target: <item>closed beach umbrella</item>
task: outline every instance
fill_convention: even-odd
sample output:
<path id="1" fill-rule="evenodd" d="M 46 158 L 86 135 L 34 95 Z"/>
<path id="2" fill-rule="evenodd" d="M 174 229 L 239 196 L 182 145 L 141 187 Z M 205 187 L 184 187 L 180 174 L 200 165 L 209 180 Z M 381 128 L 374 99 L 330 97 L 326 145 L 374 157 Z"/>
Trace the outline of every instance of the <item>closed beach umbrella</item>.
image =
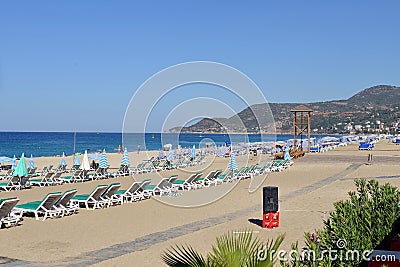
<path id="1" fill-rule="evenodd" d="M 16 161 L 16 157 L 15 154 L 12 160 L 12 164 L 11 169 L 14 170 L 16 169 L 17 165 Z"/>
<path id="2" fill-rule="evenodd" d="M 27 167 L 26 165 L 26 161 L 23 153 L 18 164 L 13 173 L 14 176 L 25 177 L 29 176 L 28 175 Z"/>
<path id="3" fill-rule="evenodd" d="M 90 170 L 90 166 L 88 157 L 86 149 L 83 157 L 82 164 L 81 163 L 80 169 L 85 170 Z"/>
<path id="4" fill-rule="evenodd" d="M 160 150 L 158 154 L 158 158 L 159 160 L 164 158 L 164 154 L 163 151 Z"/>
<path id="5" fill-rule="evenodd" d="M 190 157 L 194 159 L 196 156 L 196 152 L 195 145 L 193 145 L 193 146 Z"/>
<path id="6" fill-rule="evenodd" d="M 63 153 L 62 158 L 60 164 L 62 166 L 67 166 L 67 165 L 64 152 Z"/>
<path id="7" fill-rule="evenodd" d="M 130 164 L 128 153 L 127 148 L 125 148 L 124 151 L 124 153 L 122 157 L 121 164 L 119 165 L 124 166 L 129 166 Z"/>
<path id="8" fill-rule="evenodd" d="M 80 165 L 80 161 L 78 155 L 75 155 L 73 164 L 77 166 Z"/>
<path id="9" fill-rule="evenodd" d="M 109 166 L 109 164 L 107 158 L 105 149 L 104 149 L 102 154 L 100 158 L 99 167 L 102 168 L 108 168 Z"/>
<path id="10" fill-rule="evenodd" d="M 237 170 L 238 168 L 237 162 L 236 162 L 235 158 L 235 154 L 233 151 L 230 156 L 230 160 L 228 165 L 228 169 L 232 171 Z"/>
<path id="11" fill-rule="evenodd" d="M 34 169 L 34 162 L 32 154 L 31 153 L 30 161 L 29 159 L 28 165 L 28 169 Z"/>
<path id="12" fill-rule="evenodd" d="M 172 149 L 173 148 L 169 147 L 168 155 L 167 156 L 167 160 L 171 162 L 172 161 L 174 160 L 174 156 L 172 150 Z"/>
<path id="13" fill-rule="evenodd" d="M 286 146 L 284 157 L 284 160 L 291 160 L 291 156 L 290 155 L 289 150 Z"/>

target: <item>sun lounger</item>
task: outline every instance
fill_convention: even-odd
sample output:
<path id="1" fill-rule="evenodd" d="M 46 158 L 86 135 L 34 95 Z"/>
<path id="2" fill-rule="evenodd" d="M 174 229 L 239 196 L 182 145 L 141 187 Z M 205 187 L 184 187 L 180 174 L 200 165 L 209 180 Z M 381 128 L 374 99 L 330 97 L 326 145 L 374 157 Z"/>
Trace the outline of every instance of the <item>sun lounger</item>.
<path id="1" fill-rule="evenodd" d="M 76 213 L 79 207 L 77 206 L 79 205 L 74 205 L 71 201 L 72 198 L 77 192 L 76 188 L 65 192 L 64 193 L 57 201 L 54 205 L 55 209 L 59 210 L 61 212 L 61 216 L 71 215 L 72 214 Z"/>
<path id="2" fill-rule="evenodd" d="M 161 162 L 156 166 L 155 167 L 157 171 L 161 171 L 167 169 L 168 163 L 168 161 L 166 160 L 164 160 Z"/>
<path id="3" fill-rule="evenodd" d="M 216 177 L 216 179 L 215 179 L 210 183 L 213 185 L 217 185 L 222 184 L 222 183 L 231 181 L 233 175 L 233 171 L 228 171 L 227 173 L 221 174 Z"/>
<path id="4" fill-rule="evenodd" d="M 172 175 L 168 178 L 168 180 L 171 184 L 172 183 L 177 180 L 178 176 L 177 174 L 174 174 Z"/>
<path id="5" fill-rule="evenodd" d="M 130 174 L 128 166 L 120 166 L 116 173 L 117 176 L 126 176 Z"/>
<path id="6" fill-rule="evenodd" d="M 120 199 L 121 203 L 122 204 L 128 202 L 128 201 L 133 202 L 135 192 L 140 188 L 140 184 L 139 182 L 135 182 L 131 184 L 131 185 L 128 189 L 124 190 L 117 190 L 114 194 L 114 196 Z"/>
<path id="7" fill-rule="evenodd" d="M 254 170 L 254 172 L 257 176 L 257 174 L 262 174 L 271 172 L 272 162 L 266 162 L 263 166 L 259 166 L 257 165 Z"/>
<path id="8" fill-rule="evenodd" d="M 242 171 L 235 175 L 235 178 L 238 179 L 244 179 L 251 178 L 256 174 L 257 164 L 254 164 L 244 168 Z"/>
<path id="9" fill-rule="evenodd" d="M 0 183 L 0 189 L 2 189 L 6 191 L 9 191 L 15 189 L 19 190 L 20 189 L 19 178 L 20 177 L 15 176 L 11 176 L 8 180 L 7 182 Z"/>
<path id="10" fill-rule="evenodd" d="M 185 158 L 187 159 L 183 159 L 183 161 L 177 166 L 183 168 L 189 166 L 190 166 L 192 159 L 189 157 Z"/>
<path id="11" fill-rule="evenodd" d="M 188 190 L 195 189 L 201 187 L 201 184 L 197 182 L 200 177 L 202 173 L 200 172 L 199 172 L 189 176 L 186 180 L 177 180 L 172 183 L 173 186 L 180 190 Z"/>
<path id="12" fill-rule="evenodd" d="M 13 171 L 15 170 L 9 169 L 5 174 L 1 174 L 0 177 L 2 179 L 8 179 L 12 177 L 13 175 Z"/>
<path id="13" fill-rule="evenodd" d="M 46 174 L 40 178 L 34 179 L 30 179 L 29 182 L 30 182 L 32 186 L 38 186 L 42 187 L 47 185 L 47 179 L 49 179 L 55 174 L 50 172 Z"/>
<path id="14" fill-rule="evenodd" d="M 39 215 L 44 215 L 43 220 L 45 220 L 49 217 L 53 217 L 60 216 L 61 212 L 58 210 L 54 208 L 54 205 L 58 200 L 61 196 L 61 192 L 57 192 L 53 193 L 49 193 L 43 200 L 39 201 L 29 202 L 24 204 L 18 205 L 14 208 L 17 210 L 22 211 L 23 214 L 28 213 L 33 213 L 35 216 L 36 220 L 39 220 Z"/>
<path id="15" fill-rule="evenodd" d="M 104 168 L 97 168 L 94 173 L 88 173 L 87 175 L 89 180 L 93 180 L 102 179 L 104 176 Z"/>
<path id="16" fill-rule="evenodd" d="M 40 175 L 44 175 L 48 172 L 48 168 L 46 165 L 44 168 L 43 166 L 42 172 L 41 170 Z"/>
<path id="17" fill-rule="evenodd" d="M 234 171 L 232 176 L 230 177 L 229 181 L 232 181 L 237 180 L 243 178 L 247 176 L 247 172 L 249 171 L 249 167 L 242 167 L 238 170 Z"/>
<path id="18" fill-rule="evenodd" d="M 209 187 L 211 184 L 213 180 L 215 180 L 218 175 L 221 174 L 222 170 L 214 170 L 216 171 L 211 171 L 206 177 L 202 178 L 198 178 L 198 183 L 199 181 L 202 185 L 203 186 Z"/>
<path id="19" fill-rule="evenodd" d="M 12 209 L 15 207 L 19 200 L 18 198 L 8 198 L 6 199 L 0 199 L 0 228 L 4 227 L 2 226 L 6 226 L 8 227 L 17 225 L 22 219 L 22 213 L 18 212 Z"/>
<path id="20" fill-rule="evenodd" d="M 62 172 L 62 173 L 66 172 L 66 165 L 60 165 L 53 171 L 56 172 Z"/>
<path id="21" fill-rule="evenodd" d="M 72 175 L 68 176 L 66 176 L 60 177 L 60 180 L 64 182 L 70 183 L 83 181 L 83 177 L 84 173 L 83 170 L 77 170 L 73 172 Z"/>
<path id="22" fill-rule="evenodd" d="M 36 172 L 37 168 L 38 167 L 35 167 L 31 169 L 30 168 L 26 169 L 28 170 L 28 175 L 31 177 L 37 176 L 40 174 Z"/>
<path id="23" fill-rule="evenodd" d="M 286 167 L 284 165 L 284 161 L 282 160 L 275 160 L 272 165 L 271 167 L 271 171 L 275 172 L 279 172 L 285 169 Z"/>
<path id="24" fill-rule="evenodd" d="M 123 202 L 130 202 L 142 200 L 146 198 L 147 198 L 143 193 L 144 190 L 151 182 L 150 178 L 139 183 L 138 182 L 134 182 L 127 190 L 118 190 L 113 194 L 122 199 Z"/>
<path id="25" fill-rule="evenodd" d="M 157 161 L 148 161 L 146 162 L 145 162 L 143 166 L 141 168 L 139 172 L 140 173 L 145 173 L 154 172 L 156 171 L 155 167 L 156 163 L 155 162 Z"/>
<path id="26" fill-rule="evenodd" d="M 144 167 L 146 163 L 144 162 L 139 163 L 135 168 L 134 166 L 131 170 L 130 168 L 130 172 L 131 174 L 140 173 L 142 167 Z"/>
<path id="27" fill-rule="evenodd" d="M 28 176 L 24 177 L 20 177 L 19 180 L 20 189 L 26 189 L 31 187 L 31 185 L 29 181 L 30 177 Z"/>
<path id="28" fill-rule="evenodd" d="M 163 195 L 168 194 L 172 192 L 176 192 L 174 191 L 178 190 L 174 187 L 172 185 L 169 181 L 170 178 L 164 178 L 156 185 L 150 185 L 146 186 L 143 192 L 143 193 L 145 197 L 149 197 L 158 195 L 162 196 Z"/>
<path id="29" fill-rule="evenodd" d="M 109 185 L 105 191 L 100 197 L 100 203 L 98 203 L 104 207 L 108 207 L 111 205 L 118 204 L 122 204 L 121 198 L 115 196 L 115 192 L 117 192 L 121 186 L 121 184 L 119 183 L 113 183 Z"/>
<path id="30" fill-rule="evenodd" d="M 70 170 L 70 172 L 73 172 L 80 169 L 80 165 L 73 165 Z"/>
<path id="31" fill-rule="evenodd" d="M 53 165 L 48 165 L 50 166 L 45 166 L 39 174 L 40 175 L 44 176 L 45 175 L 49 172 L 53 171 L 52 170 Z"/>
<path id="32" fill-rule="evenodd" d="M 102 203 L 100 198 L 102 194 L 106 191 L 108 186 L 106 185 L 99 185 L 89 194 L 75 195 L 70 201 L 74 204 L 84 204 L 87 210 L 93 210 L 97 208 L 101 208 Z"/>

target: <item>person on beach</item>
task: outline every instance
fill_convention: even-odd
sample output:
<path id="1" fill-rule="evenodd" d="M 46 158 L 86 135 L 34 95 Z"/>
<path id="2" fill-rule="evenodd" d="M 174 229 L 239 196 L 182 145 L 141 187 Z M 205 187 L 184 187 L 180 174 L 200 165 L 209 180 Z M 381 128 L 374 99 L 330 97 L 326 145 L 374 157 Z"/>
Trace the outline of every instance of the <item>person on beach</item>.
<path id="1" fill-rule="evenodd" d="M 121 145 L 118 145 L 118 154 L 122 153 L 121 152 Z"/>
<path id="2" fill-rule="evenodd" d="M 137 149 L 137 154 L 141 153 L 140 152 L 140 147 L 141 147 L 139 143 Z"/>

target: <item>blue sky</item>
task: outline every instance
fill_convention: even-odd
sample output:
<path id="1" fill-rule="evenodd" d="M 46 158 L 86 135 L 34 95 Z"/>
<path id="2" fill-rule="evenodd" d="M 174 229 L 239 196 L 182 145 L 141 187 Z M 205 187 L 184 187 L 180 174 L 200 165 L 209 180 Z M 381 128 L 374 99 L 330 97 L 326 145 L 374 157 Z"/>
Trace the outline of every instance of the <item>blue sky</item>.
<path id="1" fill-rule="evenodd" d="M 221 62 L 242 71 L 257 83 L 269 102 L 307 102 L 347 98 L 365 88 L 379 84 L 400 85 L 400 21 L 398 17 L 400 1 L 256 1 L 249 3 L 242 1 L 145 1 L 138 3 L 130 1 L 0 1 L 0 110 L 2 119 L 0 131 L 71 131 L 75 128 L 79 131 L 120 131 L 126 107 L 135 90 L 150 76 L 166 67 L 187 61 L 202 60 Z M 193 98 L 193 90 L 181 90 L 179 96 L 166 103 L 172 106 L 183 100 Z M 238 102 L 233 101 L 237 110 L 244 107 Z"/>

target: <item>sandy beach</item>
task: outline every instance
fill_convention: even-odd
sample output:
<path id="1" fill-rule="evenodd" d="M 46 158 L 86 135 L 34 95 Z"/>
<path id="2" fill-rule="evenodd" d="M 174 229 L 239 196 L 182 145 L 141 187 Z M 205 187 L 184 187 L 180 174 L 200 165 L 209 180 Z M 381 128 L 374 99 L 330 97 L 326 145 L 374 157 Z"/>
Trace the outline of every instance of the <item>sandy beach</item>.
<path id="1" fill-rule="evenodd" d="M 356 144 L 319 154 L 308 154 L 303 158 L 294 160 L 294 165 L 283 171 L 269 174 L 262 185 L 274 185 L 279 187 L 281 219 L 279 228 L 271 230 L 263 229 L 258 225 L 251 222 L 251 219 L 261 219 L 262 211 L 261 187 L 251 195 L 248 191 L 250 180 L 241 181 L 234 185 L 229 183 L 193 191 L 184 191 L 182 196 L 177 197 L 171 202 L 186 203 L 207 196 L 218 195 L 222 191 L 234 188 L 218 201 L 196 208 L 182 208 L 164 204 L 155 199 L 151 199 L 109 208 L 90 211 L 81 208 L 78 214 L 58 219 L 49 219 L 45 221 L 37 221 L 32 218 L 25 218 L 21 225 L 7 229 L 1 229 L 0 240 L 1 262 L 7 262 L 51 265 L 142 266 L 163 266 L 160 256 L 161 252 L 175 244 L 189 244 L 202 252 L 209 251 L 217 236 L 227 232 L 247 229 L 252 231 L 262 240 L 274 238 L 283 233 L 287 235 L 281 248 L 289 250 L 291 243 L 299 241 L 299 247 L 303 246 L 303 233 L 322 226 L 323 220 L 333 208 L 332 202 L 347 198 L 347 192 L 354 189 L 353 180 L 357 178 L 378 178 L 380 183 L 389 183 L 400 187 L 400 147 L 382 140 L 373 151 L 358 151 Z M 119 181 L 125 189 L 134 181 L 132 177 L 120 177 L 113 179 L 41 188 L 35 187 L 28 190 L 0 192 L 0 197 L 4 198 L 17 196 L 21 203 L 42 199 L 47 193 L 76 188 L 79 194 L 88 193 L 98 184 L 108 184 Z M 139 180 L 151 178 L 154 184 L 161 178 L 176 173 L 181 178 L 186 178 L 190 172 L 202 170 L 206 174 L 211 170 L 220 168 L 225 169 L 229 159 L 225 158 L 208 159 L 208 163 L 182 170 L 174 170 L 157 173 L 135 175 L 134 179 Z M 35 164 L 40 167 L 50 164 L 58 164 L 60 158 L 52 157 L 35 158 Z M 133 166 L 149 155 L 142 151 L 139 157 L 135 152 L 130 155 Z M 112 167 L 118 167 L 121 154 L 109 154 L 108 159 Z M 365 165 L 368 153 L 375 155 L 373 165 Z M 250 159 L 245 156 L 236 157 L 240 167 Z M 264 162 L 270 158 L 264 155 L 259 159 Z M 72 164 L 72 157 L 67 157 L 67 163 Z M 259 160 L 251 157 L 250 162 Z M 173 197 L 164 196 L 160 199 L 167 198 Z"/>

